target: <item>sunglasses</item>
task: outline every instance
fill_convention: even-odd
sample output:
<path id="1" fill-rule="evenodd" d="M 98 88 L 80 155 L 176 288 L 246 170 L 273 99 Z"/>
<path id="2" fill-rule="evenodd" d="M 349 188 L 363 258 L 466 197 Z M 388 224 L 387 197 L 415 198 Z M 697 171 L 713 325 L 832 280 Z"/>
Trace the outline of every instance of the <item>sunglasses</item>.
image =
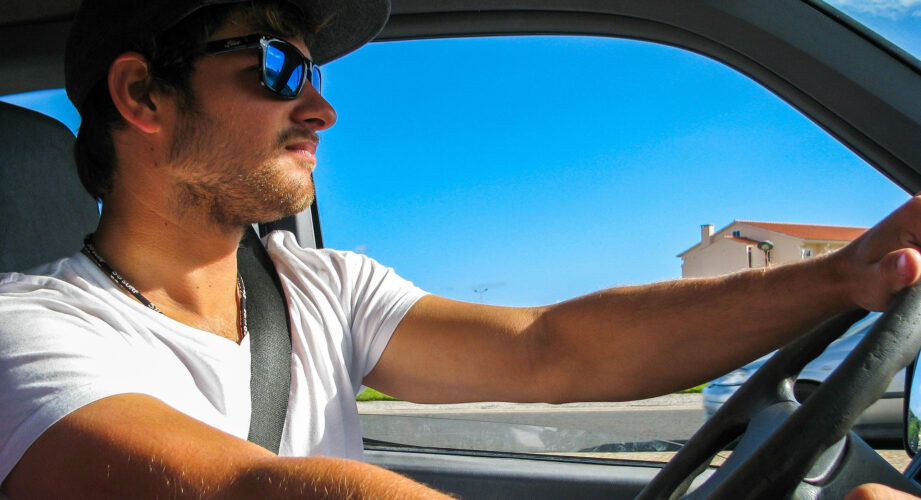
<path id="1" fill-rule="evenodd" d="M 207 43 L 205 47 L 205 54 L 215 54 L 248 49 L 260 49 L 260 81 L 264 88 L 283 99 L 293 99 L 299 96 L 303 88 L 305 80 L 309 80 L 314 88 L 319 92 L 321 80 L 319 67 L 301 53 L 297 47 L 286 41 L 260 34 L 213 41 Z"/>

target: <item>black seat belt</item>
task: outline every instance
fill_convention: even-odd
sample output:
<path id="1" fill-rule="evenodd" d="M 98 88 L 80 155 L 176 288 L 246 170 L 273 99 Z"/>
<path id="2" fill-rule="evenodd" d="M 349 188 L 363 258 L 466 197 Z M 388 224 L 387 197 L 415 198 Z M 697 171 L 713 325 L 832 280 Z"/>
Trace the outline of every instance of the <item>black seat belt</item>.
<path id="1" fill-rule="evenodd" d="M 251 348 L 251 393 L 252 409 L 248 440 L 277 454 L 286 417 L 291 377 L 291 339 L 289 315 L 284 293 L 274 265 L 254 229 L 248 226 L 237 253 L 238 270 L 245 284 L 247 325 Z"/>

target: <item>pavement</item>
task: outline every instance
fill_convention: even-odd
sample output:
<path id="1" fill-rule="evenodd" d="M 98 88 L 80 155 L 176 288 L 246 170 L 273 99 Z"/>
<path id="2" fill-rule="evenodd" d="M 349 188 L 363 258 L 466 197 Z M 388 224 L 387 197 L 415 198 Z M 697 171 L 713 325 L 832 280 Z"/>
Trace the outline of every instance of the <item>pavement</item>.
<path id="1" fill-rule="evenodd" d="M 534 453 L 577 452 L 654 451 L 675 450 L 702 425 L 704 418 L 700 394 L 674 395 L 630 402 L 601 402 L 557 404 L 533 403 L 525 404 L 494 402 L 451 404 L 418 404 L 396 401 L 360 402 L 358 407 L 364 437 L 381 441 L 422 446 Z"/>
<path id="2" fill-rule="evenodd" d="M 701 394 L 674 394 L 654 398 L 624 402 L 587 402 L 562 404 L 485 402 L 454 404 L 419 404 L 400 401 L 357 402 L 359 413 L 364 416 L 362 424 L 372 430 L 371 434 L 381 434 L 378 439 L 399 441 L 398 436 L 393 435 L 393 429 L 377 427 L 388 422 L 368 420 L 374 416 L 399 415 L 410 417 L 417 416 L 427 423 L 428 431 L 437 430 L 431 428 L 432 421 L 426 417 L 436 417 L 441 414 L 462 416 L 469 413 L 471 417 L 489 419 L 491 415 L 500 420 L 515 421 L 516 413 L 526 420 L 528 414 L 541 415 L 546 419 L 553 419 L 556 414 L 559 418 L 572 424 L 582 425 L 577 416 L 584 413 L 587 419 L 594 419 L 594 414 L 603 415 L 607 412 L 619 412 L 621 424 L 630 419 L 627 414 L 636 412 L 637 427 L 644 426 L 648 429 L 650 422 L 672 411 L 678 419 L 687 420 L 689 414 L 694 421 L 698 411 L 701 421 L 689 422 L 692 426 L 701 424 L 703 415 Z M 658 461 L 668 461 L 675 452 L 590 452 L 574 453 L 570 451 L 562 454 L 595 457 Z M 903 471 L 911 460 L 904 450 L 881 450 L 877 452 L 899 471 Z M 491 448 L 500 445 L 501 439 L 488 431 Z M 714 465 L 720 465 L 731 452 L 721 452 L 714 460 Z M 416 429 L 404 428 L 400 432 L 414 433 Z M 461 422 L 453 422 L 452 427 L 464 426 Z M 693 433 L 693 429 L 687 429 L 681 433 Z"/>
<path id="3" fill-rule="evenodd" d="M 401 401 L 380 401 L 358 402 L 358 412 L 364 414 L 383 414 L 396 413 L 401 414 L 416 413 L 436 413 L 440 412 L 459 413 L 518 412 L 593 411 L 643 409 L 672 409 L 679 410 L 698 409 L 702 411 L 702 394 L 673 394 L 648 399 L 624 402 L 584 402 L 560 404 L 532 403 L 485 402 L 450 404 L 420 404 Z"/>

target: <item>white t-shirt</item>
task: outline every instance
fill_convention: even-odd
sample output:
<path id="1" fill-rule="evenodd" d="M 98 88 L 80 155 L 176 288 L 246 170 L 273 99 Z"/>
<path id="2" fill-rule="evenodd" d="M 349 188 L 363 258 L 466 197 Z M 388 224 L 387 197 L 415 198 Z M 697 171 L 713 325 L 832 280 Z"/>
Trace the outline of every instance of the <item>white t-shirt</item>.
<path id="1" fill-rule="evenodd" d="M 156 397 L 179 411 L 245 440 L 248 434 L 251 410 L 249 338 L 239 344 L 217 335 L 192 328 L 149 309 L 125 294 L 84 255 L 79 254 L 47 264 L 27 273 L 0 274 L 0 483 L 4 480 L 33 441 L 58 420 L 86 404 L 114 394 L 140 393 Z M 362 443 L 355 399 L 365 375 L 375 366 L 398 323 L 424 292 L 368 257 L 349 252 L 300 248 L 290 233 L 279 231 L 265 237 L 266 248 L 276 267 L 289 304 L 292 340 L 292 367 L 289 403 L 279 454 L 291 456 L 318 455 L 362 459 Z"/>

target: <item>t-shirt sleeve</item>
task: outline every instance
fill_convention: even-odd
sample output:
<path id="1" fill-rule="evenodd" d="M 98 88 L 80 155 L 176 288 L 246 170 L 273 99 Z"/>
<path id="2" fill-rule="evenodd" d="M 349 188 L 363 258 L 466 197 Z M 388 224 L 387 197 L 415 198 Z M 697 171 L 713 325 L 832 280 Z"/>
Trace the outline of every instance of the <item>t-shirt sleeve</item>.
<path id="1" fill-rule="evenodd" d="M 365 255 L 346 251 L 305 249 L 298 247 L 291 233 L 280 231 L 267 235 L 266 247 L 283 279 L 293 280 L 291 285 L 312 298 L 303 300 L 317 310 L 327 334 L 335 328 L 341 327 L 343 332 L 341 351 L 355 392 L 360 390 L 362 380 L 376 365 L 398 325 L 414 304 L 426 293 L 388 267 Z M 335 308 L 333 312 L 324 311 L 327 306 Z"/>
<path id="2" fill-rule="evenodd" d="M 351 305 L 351 328 L 353 347 L 353 355 L 351 372 L 352 380 L 360 381 L 375 367 L 393 334 L 412 306 L 426 293 L 397 274 L 392 268 L 384 266 L 368 256 L 347 252 L 343 257 L 349 261 L 350 279 L 353 284 L 349 298 Z M 356 385 L 355 391 L 359 391 L 360 385 Z"/>
<path id="3" fill-rule="evenodd" d="M 111 341 L 113 328 L 103 322 L 89 318 L 83 310 L 73 308 L 55 298 L 53 290 L 34 290 L 24 294 L 5 294 L 0 297 L 0 371 L 0 481 L 3 481 L 31 444 L 49 427 L 68 414 L 90 403 L 115 394 L 143 391 L 145 383 L 133 376 L 138 366 L 128 345 Z"/>

